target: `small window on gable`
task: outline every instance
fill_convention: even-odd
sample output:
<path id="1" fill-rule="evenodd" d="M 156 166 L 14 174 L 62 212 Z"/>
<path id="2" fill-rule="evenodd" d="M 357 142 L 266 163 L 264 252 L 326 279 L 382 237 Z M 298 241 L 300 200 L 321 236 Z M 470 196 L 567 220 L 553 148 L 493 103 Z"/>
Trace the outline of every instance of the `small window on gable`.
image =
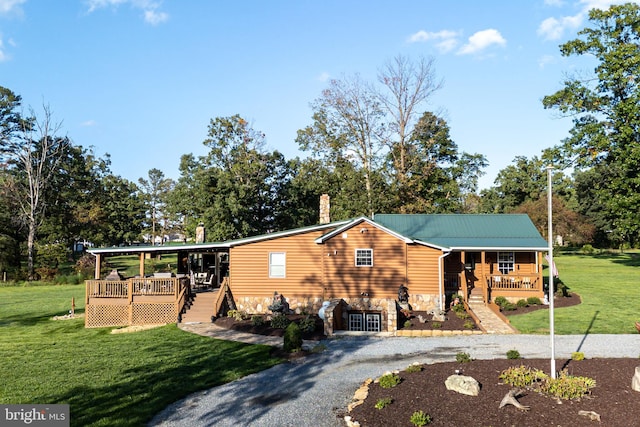
<path id="1" fill-rule="evenodd" d="M 355 249 L 355 266 L 360 267 L 373 267 L 373 249 Z"/>
<path id="2" fill-rule="evenodd" d="M 286 278 L 286 253 L 282 252 L 270 252 L 269 255 L 269 278 Z"/>

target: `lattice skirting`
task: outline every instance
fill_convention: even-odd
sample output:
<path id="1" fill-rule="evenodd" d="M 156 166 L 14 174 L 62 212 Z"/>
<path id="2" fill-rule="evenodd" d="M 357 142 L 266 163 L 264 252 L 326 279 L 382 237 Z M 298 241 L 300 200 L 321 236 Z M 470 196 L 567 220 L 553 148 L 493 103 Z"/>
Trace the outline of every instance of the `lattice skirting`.
<path id="1" fill-rule="evenodd" d="M 127 326 L 129 322 L 128 307 L 127 305 L 88 305 L 86 309 L 86 315 L 85 326 L 89 328 L 96 327 L 123 326 Z"/>
<path id="2" fill-rule="evenodd" d="M 175 303 L 134 303 L 132 307 L 132 325 L 160 324 L 167 323 L 175 323 L 177 320 L 177 315 L 175 311 Z"/>

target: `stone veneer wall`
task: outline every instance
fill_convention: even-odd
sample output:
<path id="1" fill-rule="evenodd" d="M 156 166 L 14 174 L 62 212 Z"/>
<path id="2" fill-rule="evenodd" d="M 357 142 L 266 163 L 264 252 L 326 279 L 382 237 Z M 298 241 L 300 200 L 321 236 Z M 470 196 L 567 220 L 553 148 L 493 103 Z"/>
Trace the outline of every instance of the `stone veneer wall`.
<path id="1" fill-rule="evenodd" d="M 273 297 L 242 297 L 240 298 L 234 298 L 234 301 L 238 310 L 246 312 L 248 314 L 264 314 L 269 312 L 268 308 L 273 302 Z M 290 309 L 294 311 L 298 314 L 304 312 L 316 314 L 322 305 L 323 299 L 318 297 L 304 298 L 288 297 L 284 295 L 285 299 L 289 304 Z"/>
<path id="2" fill-rule="evenodd" d="M 408 302 L 412 310 L 417 311 L 428 311 L 439 308 L 439 298 L 437 294 L 418 294 L 414 295 L 410 294 Z"/>

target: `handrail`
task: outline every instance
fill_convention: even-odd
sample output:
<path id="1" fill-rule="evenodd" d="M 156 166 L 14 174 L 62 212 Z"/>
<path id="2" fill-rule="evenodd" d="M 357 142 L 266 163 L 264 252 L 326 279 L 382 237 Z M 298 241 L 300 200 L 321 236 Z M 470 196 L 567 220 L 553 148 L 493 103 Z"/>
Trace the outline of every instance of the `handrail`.
<path id="1" fill-rule="evenodd" d="M 222 307 L 224 300 L 225 296 L 229 290 L 229 278 L 225 277 L 218 292 L 214 301 L 214 316 L 218 317 L 218 315 Z"/>
<path id="2" fill-rule="evenodd" d="M 485 276 L 489 288 L 495 289 L 512 290 L 522 290 L 527 291 L 539 289 L 539 284 L 538 277 L 534 275 L 520 275 L 508 274 L 506 275 L 489 275 Z"/>
<path id="3" fill-rule="evenodd" d="M 128 280 L 87 280 L 86 283 L 87 287 L 86 292 L 88 297 L 113 298 L 128 298 Z"/>

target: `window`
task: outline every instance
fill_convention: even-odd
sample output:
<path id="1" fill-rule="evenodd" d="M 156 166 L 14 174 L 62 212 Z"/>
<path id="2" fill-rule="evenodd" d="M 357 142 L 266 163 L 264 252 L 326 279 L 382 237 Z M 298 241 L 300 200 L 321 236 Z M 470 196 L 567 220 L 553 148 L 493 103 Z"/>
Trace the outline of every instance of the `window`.
<path id="1" fill-rule="evenodd" d="M 273 252 L 269 254 L 269 278 L 286 278 L 286 253 L 282 252 Z"/>
<path id="2" fill-rule="evenodd" d="M 368 313 L 364 314 L 360 313 L 349 313 L 348 330 L 353 331 L 381 332 L 381 315 L 378 313 Z"/>
<path id="3" fill-rule="evenodd" d="M 373 266 L 373 249 L 355 249 L 355 265 L 358 267 L 369 267 Z"/>
<path id="4" fill-rule="evenodd" d="M 507 274 L 512 271 L 514 271 L 514 252 L 498 252 L 498 267 L 499 271 L 503 274 Z"/>

